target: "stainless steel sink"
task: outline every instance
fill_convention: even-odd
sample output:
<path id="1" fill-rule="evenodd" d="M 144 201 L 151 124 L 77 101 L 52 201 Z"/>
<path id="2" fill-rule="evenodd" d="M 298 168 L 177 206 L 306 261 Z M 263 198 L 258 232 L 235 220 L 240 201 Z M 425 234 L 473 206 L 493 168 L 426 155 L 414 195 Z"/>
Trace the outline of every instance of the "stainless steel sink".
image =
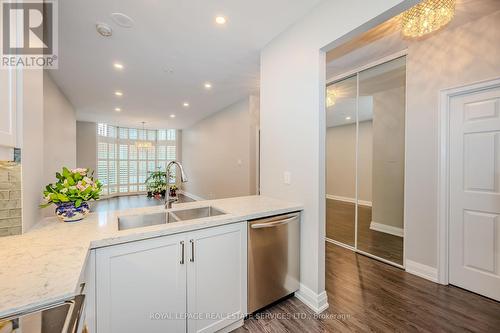
<path id="1" fill-rule="evenodd" d="M 181 221 L 191 220 L 196 219 L 222 215 L 227 213 L 210 206 L 203 207 L 181 210 L 177 210 L 171 213 Z"/>
<path id="2" fill-rule="evenodd" d="M 162 212 L 162 213 L 147 214 L 141 215 L 134 215 L 122 216 L 118 217 L 118 230 L 125 230 L 135 228 L 150 226 L 154 225 L 165 224 L 180 221 L 171 213 Z"/>
<path id="3" fill-rule="evenodd" d="M 118 229 L 121 230 L 144 227 L 190 220 L 222 215 L 227 213 L 210 206 L 196 208 L 179 210 L 167 212 L 138 215 L 130 215 L 118 217 Z"/>

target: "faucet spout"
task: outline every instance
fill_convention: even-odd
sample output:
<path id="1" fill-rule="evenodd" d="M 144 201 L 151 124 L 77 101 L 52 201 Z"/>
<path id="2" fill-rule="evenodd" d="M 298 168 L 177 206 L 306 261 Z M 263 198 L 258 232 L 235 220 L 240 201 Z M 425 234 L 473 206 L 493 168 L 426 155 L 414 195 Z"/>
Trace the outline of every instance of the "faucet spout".
<path id="1" fill-rule="evenodd" d="M 173 161 L 169 162 L 166 168 L 167 180 L 167 186 L 165 198 L 166 198 L 165 202 L 165 206 L 166 210 L 171 208 L 173 203 L 174 203 L 179 199 L 175 198 L 170 198 L 170 192 L 168 186 L 170 170 L 172 166 L 176 166 L 179 168 L 181 175 L 180 174 L 181 182 L 183 182 L 184 183 L 188 181 L 182 165 L 178 162 L 176 161 Z"/>

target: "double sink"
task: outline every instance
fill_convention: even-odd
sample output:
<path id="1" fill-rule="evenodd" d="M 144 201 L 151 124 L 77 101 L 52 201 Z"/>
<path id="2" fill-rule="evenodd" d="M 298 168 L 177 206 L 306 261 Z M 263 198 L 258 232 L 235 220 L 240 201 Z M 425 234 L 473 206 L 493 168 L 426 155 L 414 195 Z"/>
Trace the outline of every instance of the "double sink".
<path id="1" fill-rule="evenodd" d="M 118 230 L 124 230 L 162 224 L 172 223 L 216 216 L 225 215 L 226 213 L 218 209 L 211 206 L 201 207 L 181 210 L 177 210 L 165 212 L 148 214 L 122 216 L 118 217 Z"/>

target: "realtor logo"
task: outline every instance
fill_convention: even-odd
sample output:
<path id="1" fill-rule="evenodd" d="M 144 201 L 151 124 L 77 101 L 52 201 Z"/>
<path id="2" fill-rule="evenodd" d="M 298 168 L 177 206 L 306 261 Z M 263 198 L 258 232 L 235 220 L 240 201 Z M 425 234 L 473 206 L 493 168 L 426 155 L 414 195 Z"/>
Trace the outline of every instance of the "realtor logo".
<path id="1" fill-rule="evenodd" d="M 6 0 L 1 0 L 2 20 L 1 28 L 2 46 L 2 55 L 0 68 L 18 67 L 29 68 L 57 68 L 57 4 L 55 1 L 31 0 L 20 1 Z"/>

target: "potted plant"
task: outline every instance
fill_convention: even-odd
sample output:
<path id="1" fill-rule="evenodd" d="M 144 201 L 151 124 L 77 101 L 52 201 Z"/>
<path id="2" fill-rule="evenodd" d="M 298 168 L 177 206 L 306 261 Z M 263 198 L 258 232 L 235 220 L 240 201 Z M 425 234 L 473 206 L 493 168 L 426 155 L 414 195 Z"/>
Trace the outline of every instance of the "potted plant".
<path id="1" fill-rule="evenodd" d="M 150 173 L 145 182 L 147 189 L 147 196 L 157 198 L 155 199 L 160 199 L 161 197 L 165 197 L 167 188 L 168 188 L 170 197 L 175 197 L 178 189 L 175 183 L 175 177 L 171 172 L 168 176 L 166 171 L 157 170 Z M 167 179 L 168 177 L 168 185 L 167 187 Z"/>
<path id="2" fill-rule="evenodd" d="M 89 169 L 84 168 L 70 169 L 63 167 L 62 172 L 56 172 L 57 183 L 47 185 L 43 193 L 45 202 L 40 207 L 46 207 L 52 204 L 57 206 L 55 210 L 57 216 L 64 222 L 74 222 L 82 220 L 88 214 L 90 210 L 89 206 L 87 202 L 91 200 L 98 200 L 101 192 L 102 185 L 98 180 L 93 178 L 93 172 L 89 173 Z"/>
<path id="3" fill-rule="evenodd" d="M 173 184 L 169 186 L 170 196 L 171 197 L 175 197 L 177 196 L 176 192 L 178 189 L 178 187 L 174 184 Z"/>
<path id="4" fill-rule="evenodd" d="M 150 173 L 145 182 L 147 187 L 148 197 L 154 197 L 158 199 L 165 196 L 167 186 L 166 181 L 167 175 L 166 177 L 166 172 L 158 170 Z"/>

